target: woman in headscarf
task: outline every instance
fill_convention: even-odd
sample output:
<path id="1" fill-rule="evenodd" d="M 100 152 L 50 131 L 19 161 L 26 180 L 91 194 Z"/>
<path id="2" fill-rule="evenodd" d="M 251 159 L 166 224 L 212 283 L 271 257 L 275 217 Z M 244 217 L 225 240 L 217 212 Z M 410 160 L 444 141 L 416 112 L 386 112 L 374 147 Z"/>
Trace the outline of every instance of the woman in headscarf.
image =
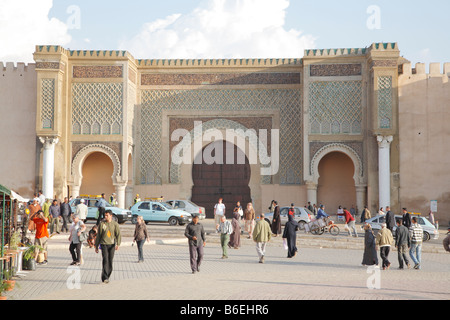
<path id="1" fill-rule="evenodd" d="M 378 265 L 378 259 L 376 249 L 376 244 L 375 237 L 374 235 L 370 224 L 365 224 L 364 226 L 365 234 L 364 251 L 362 264 L 363 266 L 367 266 Z"/>
<path id="2" fill-rule="evenodd" d="M 287 257 L 290 258 L 295 257 L 297 254 L 298 248 L 297 250 L 296 244 L 297 232 L 299 228 L 297 221 L 295 221 L 294 216 L 290 214 L 288 214 L 288 221 L 285 226 L 283 234 L 283 239 L 286 239 L 287 243 L 287 247 L 288 253 Z"/>
<path id="3" fill-rule="evenodd" d="M 240 243 L 241 227 L 239 222 L 240 218 L 240 214 L 237 207 L 236 209 L 235 207 L 233 214 L 232 222 L 231 223 L 233 230 L 233 231 L 230 236 L 230 241 L 229 239 L 228 246 L 231 248 L 237 249 L 240 247 Z"/>

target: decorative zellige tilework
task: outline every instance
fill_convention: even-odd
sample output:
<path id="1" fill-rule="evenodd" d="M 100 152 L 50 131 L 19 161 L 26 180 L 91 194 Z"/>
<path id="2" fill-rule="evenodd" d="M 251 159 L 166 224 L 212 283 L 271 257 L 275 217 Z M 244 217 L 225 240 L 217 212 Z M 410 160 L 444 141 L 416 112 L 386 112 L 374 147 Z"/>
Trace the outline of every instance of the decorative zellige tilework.
<path id="1" fill-rule="evenodd" d="M 221 111 L 242 111 L 269 110 L 280 110 L 281 116 L 280 145 L 280 178 L 282 184 L 300 184 L 302 180 L 302 173 L 301 169 L 302 159 L 301 145 L 302 141 L 302 126 L 301 97 L 300 90 L 288 89 L 266 89 L 242 90 L 231 89 L 227 90 L 142 90 L 141 126 L 141 138 L 140 171 L 142 184 L 161 184 L 161 163 L 162 159 L 161 152 L 161 146 L 163 142 L 161 136 L 162 110 L 202 110 L 217 111 L 219 116 Z M 266 183 L 271 180 L 263 177 L 262 181 Z M 174 179 L 175 184 L 179 179 Z M 171 172 L 172 176 L 177 172 Z M 226 121 L 221 124 L 226 125 Z"/>
<path id="2" fill-rule="evenodd" d="M 53 129 L 54 118 L 55 96 L 55 79 L 41 79 L 41 117 L 42 129 Z"/>
<path id="3" fill-rule="evenodd" d="M 393 81 L 392 76 L 379 76 L 378 79 L 378 116 L 379 128 L 384 129 L 390 129 L 392 120 L 392 100 L 393 96 L 392 89 L 392 83 Z"/>
<path id="4" fill-rule="evenodd" d="M 119 83 L 75 83 L 72 87 L 72 129 L 74 135 L 86 134 L 98 135 L 122 134 L 123 110 L 123 84 Z"/>
<path id="5" fill-rule="evenodd" d="M 309 105 L 310 126 L 309 130 L 311 134 L 361 134 L 362 112 L 362 85 L 361 81 L 328 81 L 326 82 L 313 82 L 310 84 Z"/>

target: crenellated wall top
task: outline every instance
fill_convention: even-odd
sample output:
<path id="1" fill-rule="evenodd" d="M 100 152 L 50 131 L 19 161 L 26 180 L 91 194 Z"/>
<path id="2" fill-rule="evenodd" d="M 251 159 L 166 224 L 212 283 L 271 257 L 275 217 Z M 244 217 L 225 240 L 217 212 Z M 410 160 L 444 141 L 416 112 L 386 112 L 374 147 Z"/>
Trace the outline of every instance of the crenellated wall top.
<path id="1" fill-rule="evenodd" d="M 7 73 L 19 73 L 34 72 L 35 70 L 36 65 L 35 63 L 31 63 L 27 64 L 22 62 L 18 62 L 16 65 L 14 62 L 7 62 L 5 63 L 0 61 L 0 72 Z"/>
<path id="2" fill-rule="evenodd" d="M 427 65 L 424 63 L 416 63 L 414 68 L 410 62 L 406 62 L 401 65 L 399 69 L 400 74 L 407 75 L 414 75 L 431 76 L 429 77 L 436 76 L 443 76 L 450 77 L 450 62 L 442 63 L 444 64 L 438 63 L 429 63 L 429 73 L 426 69 Z"/>
<path id="3" fill-rule="evenodd" d="M 286 65 L 291 66 L 302 66 L 302 60 L 294 58 L 281 58 L 275 59 L 272 59 L 146 59 L 142 60 L 140 59 L 136 60 L 138 66 L 141 67 L 228 67 L 245 66 L 243 67 L 259 66 L 263 67 L 270 66 L 282 66 Z"/>

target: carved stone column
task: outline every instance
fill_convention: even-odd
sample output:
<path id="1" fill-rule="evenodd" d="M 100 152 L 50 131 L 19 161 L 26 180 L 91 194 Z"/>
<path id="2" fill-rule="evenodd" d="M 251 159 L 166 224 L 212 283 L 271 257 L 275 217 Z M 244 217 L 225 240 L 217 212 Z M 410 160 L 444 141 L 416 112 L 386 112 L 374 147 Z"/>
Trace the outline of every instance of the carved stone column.
<path id="1" fill-rule="evenodd" d="M 57 137 L 39 137 L 39 139 L 43 145 L 43 168 L 42 191 L 46 198 L 53 199 L 54 195 L 54 173 L 55 147 L 59 140 Z"/>
<path id="2" fill-rule="evenodd" d="M 115 186 L 115 192 L 117 196 L 118 207 L 122 209 L 125 209 L 125 194 L 126 184 L 118 184 L 116 185 Z"/>
<path id="3" fill-rule="evenodd" d="M 307 189 L 307 201 L 311 203 L 311 205 L 316 204 L 318 207 L 319 205 L 317 202 L 317 189 L 318 185 L 315 183 L 311 181 L 307 181 L 306 183 Z"/>
<path id="4" fill-rule="evenodd" d="M 363 185 L 357 185 L 355 186 L 356 190 L 356 206 L 357 211 L 356 213 L 358 217 L 366 204 L 366 190 L 367 186 Z"/>
<path id="5" fill-rule="evenodd" d="M 379 147 L 379 159 L 378 163 L 379 177 L 379 203 L 378 207 L 383 207 L 390 206 L 390 145 L 393 140 L 393 136 L 377 136 L 377 139 Z"/>

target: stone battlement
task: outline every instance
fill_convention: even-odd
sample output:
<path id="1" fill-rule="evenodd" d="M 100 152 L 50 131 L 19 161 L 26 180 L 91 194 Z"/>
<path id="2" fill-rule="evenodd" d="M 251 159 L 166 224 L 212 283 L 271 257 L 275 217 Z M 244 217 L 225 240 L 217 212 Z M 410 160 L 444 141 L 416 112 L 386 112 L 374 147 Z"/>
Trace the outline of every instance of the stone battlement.
<path id="1" fill-rule="evenodd" d="M 450 77 L 450 63 L 443 63 L 443 70 L 441 63 L 429 63 L 429 73 L 426 72 L 426 63 L 416 63 L 414 68 L 411 62 L 406 62 L 401 65 L 399 70 L 400 74 L 407 75 L 421 75 L 433 77 L 434 76 L 443 76 Z"/>
<path id="2" fill-rule="evenodd" d="M 376 52 L 391 51 L 399 51 L 398 44 L 396 43 L 373 43 L 370 47 L 366 48 L 350 48 L 328 49 L 308 49 L 304 51 L 304 58 L 313 57 L 328 57 L 351 56 L 363 56 L 372 51 Z"/>
<path id="3" fill-rule="evenodd" d="M 241 66 L 245 67 L 254 66 L 281 66 L 285 65 L 294 66 L 298 66 L 302 64 L 301 59 L 293 58 L 253 59 L 135 59 L 128 51 L 118 50 L 74 50 L 66 49 L 60 46 L 40 45 L 36 45 L 36 53 L 43 54 L 63 54 L 70 58 L 83 58 L 106 59 L 127 59 L 134 60 L 139 67 L 218 67 L 223 66 L 227 67 L 234 66 Z"/>
<path id="4" fill-rule="evenodd" d="M 284 59 L 280 58 L 281 59 L 172 59 L 164 59 L 142 60 L 136 60 L 138 66 L 143 67 L 200 67 L 241 66 L 271 66 L 292 65 L 297 66 L 302 64 L 301 59 L 288 58 Z"/>
<path id="5" fill-rule="evenodd" d="M 4 74 L 2 75 L 11 74 L 20 74 L 28 72 L 34 72 L 35 70 L 35 63 L 31 63 L 27 64 L 22 62 L 18 62 L 17 65 L 13 62 L 7 62 L 5 63 L 0 61 L 0 72 Z"/>
<path id="6" fill-rule="evenodd" d="M 308 49 L 304 51 L 304 57 L 330 57 L 347 56 L 351 56 L 349 55 L 355 56 L 359 55 L 361 56 L 366 54 L 367 49 L 365 48 L 343 48 L 339 49 Z"/>
<path id="7" fill-rule="evenodd" d="M 119 58 L 121 59 L 128 58 L 134 59 L 129 52 L 121 50 L 74 50 L 66 49 L 60 46 L 50 45 L 37 45 L 35 48 L 35 53 L 42 54 L 63 54 L 69 57 L 74 58 L 97 58 L 101 59 L 110 58 L 114 59 Z"/>

